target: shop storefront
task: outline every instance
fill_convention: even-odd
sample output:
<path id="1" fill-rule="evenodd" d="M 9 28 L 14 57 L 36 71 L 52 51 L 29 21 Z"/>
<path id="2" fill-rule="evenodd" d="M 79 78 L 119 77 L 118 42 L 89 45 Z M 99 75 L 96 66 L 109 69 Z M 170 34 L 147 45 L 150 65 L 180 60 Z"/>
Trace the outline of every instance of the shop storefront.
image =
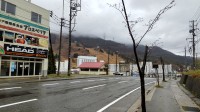
<path id="1" fill-rule="evenodd" d="M 33 4 L 29 1 L 22 0 L 18 1 L 14 0 L 4 0 L 0 2 L 0 39 L 0 78 L 15 77 L 22 77 L 39 76 L 41 75 L 46 76 L 48 67 L 48 52 L 49 30 L 49 11 L 38 6 Z"/>
<path id="2" fill-rule="evenodd" d="M 1 69 L 0 76 L 2 77 L 19 76 L 33 76 L 42 75 L 43 59 L 29 58 L 19 57 L 3 56 L 1 58 Z"/>

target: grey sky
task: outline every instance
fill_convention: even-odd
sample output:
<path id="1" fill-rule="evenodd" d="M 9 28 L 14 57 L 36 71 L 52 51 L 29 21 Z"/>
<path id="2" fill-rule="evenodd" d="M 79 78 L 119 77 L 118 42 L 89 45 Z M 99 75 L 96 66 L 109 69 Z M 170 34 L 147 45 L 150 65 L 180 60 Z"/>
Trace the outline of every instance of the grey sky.
<path id="1" fill-rule="evenodd" d="M 128 34 L 127 28 L 125 26 L 123 18 L 119 12 L 115 9 L 108 6 L 107 3 L 112 4 L 117 4 L 121 3 L 121 0 L 82 0 L 82 11 L 78 12 L 76 30 L 76 32 L 72 32 L 77 35 L 90 35 L 94 36 L 101 37 L 105 34 L 107 40 L 112 40 L 123 43 L 131 43 L 131 40 Z M 161 38 L 159 41 L 164 43 L 160 45 L 161 47 L 174 53 L 180 55 L 184 55 L 183 51 L 185 46 L 189 46 L 185 39 L 191 37 L 189 33 L 189 20 L 196 19 L 194 16 L 197 10 L 200 6 L 200 0 L 175 0 L 176 6 L 171 9 L 165 13 L 157 23 L 154 28 L 145 38 L 142 42 L 142 44 L 146 44 L 148 45 L 153 42 L 159 38 Z M 172 1 L 170 0 L 125 0 L 126 6 L 127 6 L 127 10 L 131 16 L 131 20 L 135 20 L 135 19 L 140 17 L 145 20 L 141 23 L 137 24 L 135 27 L 135 33 L 137 37 L 140 37 L 144 32 L 147 27 L 145 25 L 148 21 L 156 16 L 160 9 L 164 8 L 168 4 Z M 53 10 L 54 14 L 61 18 L 62 13 L 62 0 L 32 0 L 32 4 L 33 3 L 49 10 Z M 54 23 L 57 22 L 53 19 L 51 19 L 51 28 L 53 32 L 59 32 L 59 26 Z M 65 18 L 68 19 L 69 11 L 69 0 L 65 0 Z M 64 28 L 64 33 L 68 33 L 67 28 Z M 197 45 L 198 52 L 200 52 L 199 45 Z"/>

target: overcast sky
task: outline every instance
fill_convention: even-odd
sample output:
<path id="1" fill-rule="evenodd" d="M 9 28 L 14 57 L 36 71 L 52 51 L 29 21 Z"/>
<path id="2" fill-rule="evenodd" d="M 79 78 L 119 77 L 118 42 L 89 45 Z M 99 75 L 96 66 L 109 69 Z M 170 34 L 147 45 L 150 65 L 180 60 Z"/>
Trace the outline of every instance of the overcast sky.
<path id="1" fill-rule="evenodd" d="M 156 24 L 151 32 L 147 34 L 145 38 L 141 44 L 145 45 L 149 45 L 156 40 L 159 39 L 160 44 L 158 45 L 161 47 L 176 54 L 184 55 L 184 47 L 192 46 L 185 39 L 193 37 L 189 33 L 189 21 L 193 19 L 197 19 L 200 15 L 200 0 L 175 0 L 176 4 L 174 7 L 161 16 L 160 20 Z M 123 22 L 123 18 L 119 11 L 115 9 L 108 6 L 108 4 L 117 4 L 121 3 L 121 0 L 82 0 L 82 9 L 77 15 L 77 19 L 76 32 L 73 32 L 74 35 L 90 35 L 99 37 L 103 38 L 105 34 L 106 40 L 113 40 L 125 44 L 131 44 L 131 39 L 128 33 L 128 31 Z M 147 27 L 145 25 L 148 21 L 156 16 L 160 9 L 164 8 L 168 4 L 172 1 L 170 0 L 125 0 L 125 5 L 126 3 L 128 13 L 131 14 L 130 20 L 135 20 L 140 17 L 143 18 L 144 21 L 140 23 L 135 26 L 135 34 L 138 39 L 144 32 Z M 32 4 L 33 3 L 42 7 L 46 9 L 51 10 L 59 17 L 62 17 L 62 6 L 63 0 L 32 0 Z M 56 20 L 51 18 L 51 31 L 59 33 L 59 27 Z M 64 18 L 69 19 L 69 0 L 64 0 L 65 12 Z M 64 33 L 68 33 L 68 29 L 64 27 Z M 197 52 L 200 52 L 199 44 L 197 46 Z M 198 40 L 199 36 L 196 37 Z"/>

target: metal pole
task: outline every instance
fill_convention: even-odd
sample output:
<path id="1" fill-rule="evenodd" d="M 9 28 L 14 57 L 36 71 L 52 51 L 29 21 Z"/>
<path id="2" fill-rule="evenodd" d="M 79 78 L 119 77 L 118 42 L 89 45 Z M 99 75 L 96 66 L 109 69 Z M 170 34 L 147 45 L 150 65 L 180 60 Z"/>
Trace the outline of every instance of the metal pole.
<path id="1" fill-rule="evenodd" d="M 69 17 L 70 15 L 69 20 L 69 40 L 67 41 L 69 41 L 68 45 L 69 43 L 68 52 L 68 76 L 70 76 L 71 72 L 70 73 L 71 65 L 71 36 L 72 30 L 71 32 L 72 28 L 71 30 L 72 15 L 72 0 L 70 0 L 70 13 Z"/>
<path id="2" fill-rule="evenodd" d="M 194 30 L 195 32 L 194 25 L 194 19 L 192 22 L 192 31 L 193 39 L 192 37 L 193 41 L 193 69 L 195 69 L 195 35 Z"/>
<path id="3" fill-rule="evenodd" d="M 117 71 L 117 58 L 118 52 L 116 50 L 116 73 Z"/>
<path id="4" fill-rule="evenodd" d="M 185 48 L 185 72 L 187 69 L 187 64 L 186 51 L 186 46 Z"/>
<path id="5" fill-rule="evenodd" d="M 107 71 L 107 75 L 109 75 L 109 55 L 110 51 L 108 49 L 108 58 Z"/>

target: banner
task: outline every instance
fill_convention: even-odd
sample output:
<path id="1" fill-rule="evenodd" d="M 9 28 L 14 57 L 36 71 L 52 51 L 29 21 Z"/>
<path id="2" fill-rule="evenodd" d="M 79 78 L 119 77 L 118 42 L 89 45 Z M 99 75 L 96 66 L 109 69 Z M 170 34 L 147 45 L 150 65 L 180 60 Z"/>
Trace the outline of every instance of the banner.
<path id="1" fill-rule="evenodd" d="M 32 57 L 47 58 L 48 56 L 48 50 L 34 48 L 21 46 L 14 45 L 4 44 L 4 50 L 6 55 L 22 56 L 28 57 Z"/>

